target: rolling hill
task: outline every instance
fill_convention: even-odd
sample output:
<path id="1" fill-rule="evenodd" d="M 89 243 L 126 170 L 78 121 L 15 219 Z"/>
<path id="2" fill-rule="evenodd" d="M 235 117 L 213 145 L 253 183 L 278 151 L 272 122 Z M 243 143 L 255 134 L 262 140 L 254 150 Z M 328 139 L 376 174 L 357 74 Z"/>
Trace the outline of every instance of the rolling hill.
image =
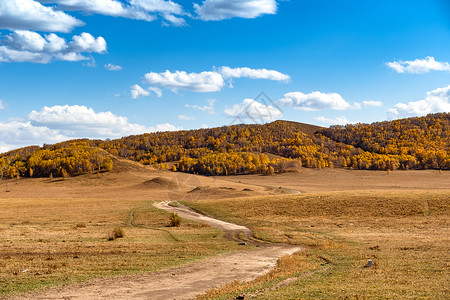
<path id="1" fill-rule="evenodd" d="M 120 157 L 145 164 L 177 171 L 208 175 L 252 174 L 257 173 L 270 175 L 276 172 L 294 171 L 300 167 L 317 168 L 350 168 L 374 170 L 413 169 L 450 169 L 450 113 L 440 113 L 420 117 L 365 124 L 356 124 L 326 128 L 291 121 L 277 121 L 262 125 L 238 125 L 186 131 L 147 133 L 109 141 L 83 139 L 67 141 L 53 145 L 31 146 L 0 154 L 0 165 L 2 178 L 22 176 L 29 177 L 55 176 L 64 176 L 111 170 L 114 168 L 113 157 Z"/>

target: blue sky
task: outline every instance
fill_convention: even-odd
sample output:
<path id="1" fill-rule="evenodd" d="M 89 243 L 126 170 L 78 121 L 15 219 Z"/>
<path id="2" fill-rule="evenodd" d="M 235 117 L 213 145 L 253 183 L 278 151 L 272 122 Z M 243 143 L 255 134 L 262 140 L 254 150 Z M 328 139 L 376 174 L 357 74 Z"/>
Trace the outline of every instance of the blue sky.
<path id="1" fill-rule="evenodd" d="M 352 122 L 372 122 L 450 110 L 450 6 L 446 0 L 398 1 L 344 1 L 206 0 L 184 1 L 144 0 L 1 0 L 0 9 L 0 152 L 31 144 L 52 143 L 71 138 L 113 138 L 159 130 L 193 129 L 226 125 L 236 122 L 266 122 L 281 119 L 327 126 Z M 254 99 L 263 91 L 270 99 Z"/>

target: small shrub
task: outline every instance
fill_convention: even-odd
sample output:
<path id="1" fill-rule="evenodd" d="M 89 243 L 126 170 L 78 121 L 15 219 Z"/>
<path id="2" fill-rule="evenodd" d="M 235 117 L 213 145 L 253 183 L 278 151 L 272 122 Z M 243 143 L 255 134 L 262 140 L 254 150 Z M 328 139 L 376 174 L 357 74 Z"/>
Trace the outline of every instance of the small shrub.
<path id="1" fill-rule="evenodd" d="M 122 228 L 116 228 L 111 232 L 109 233 L 108 237 L 108 241 L 110 241 L 114 240 L 118 238 L 123 238 L 124 236 L 124 232 Z"/>
<path id="2" fill-rule="evenodd" d="M 169 218 L 170 220 L 170 222 L 168 226 L 171 227 L 179 227 L 181 224 L 181 218 L 177 215 L 179 214 L 173 213 L 171 213 Z"/>

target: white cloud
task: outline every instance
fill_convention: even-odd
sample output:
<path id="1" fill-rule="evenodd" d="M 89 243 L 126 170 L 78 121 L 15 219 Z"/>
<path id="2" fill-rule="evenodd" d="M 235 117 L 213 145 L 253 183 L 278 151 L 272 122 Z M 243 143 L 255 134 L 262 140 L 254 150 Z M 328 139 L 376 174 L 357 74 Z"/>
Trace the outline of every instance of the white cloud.
<path id="1" fill-rule="evenodd" d="M 183 18 L 174 16 L 174 15 L 169 14 L 165 14 L 163 15 L 165 20 L 169 21 L 172 25 L 181 27 L 186 25 L 186 21 Z M 166 22 L 164 25 L 168 26 L 167 25 Z"/>
<path id="2" fill-rule="evenodd" d="M 381 107 L 383 106 L 383 102 L 379 101 L 363 101 L 363 105 L 365 106 L 372 107 Z"/>
<path id="3" fill-rule="evenodd" d="M 322 116 L 320 116 L 315 118 L 316 120 L 321 122 L 324 123 L 332 125 L 342 125 L 358 123 L 359 122 L 350 121 L 344 116 L 333 118 L 329 118 Z"/>
<path id="4" fill-rule="evenodd" d="M 178 71 L 172 72 L 168 71 L 161 73 L 156 73 L 152 72 L 145 74 L 145 78 L 146 82 L 152 85 L 158 85 L 176 91 L 179 89 L 183 89 L 198 92 L 210 92 L 219 91 L 223 88 L 224 84 L 223 77 L 219 74 L 215 72 L 188 73 L 184 71 Z"/>
<path id="5" fill-rule="evenodd" d="M 125 5 L 119 1 L 113 0 L 40 0 L 41 2 L 48 3 L 54 3 L 58 4 L 58 8 L 63 10 L 70 11 L 81 11 L 90 13 L 99 14 L 116 17 L 122 17 L 140 20 L 152 21 L 156 18 L 150 15 L 144 11 L 137 8 L 129 5 Z"/>
<path id="6" fill-rule="evenodd" d="M 147 90 L 136 84 L 132 86 L 130 90 L 132 98 L 135 99 L 136 99 L 141 96 L 150 96 L 150 92 L 154 92 L 155 94 L 158 98 L 162 97 L 162 90 L 156 87 L 149 87 Z"/>
<path id="7" fill-rule="evenodd" d="M 69 138 L 57 130 L 54 130 L 44 126 L 33 126 L 30 121 L 12 121 L 14 122 L 4 123 L 0 122 L 0 152 L 5 152 L 17 148 L 32 145 L 47 143 L 55 143 Z"/>
<path id="8" fill-rule="evenodd" d="M 91 108 L 75 105 L 71 106 L 67 105 L 63 106 L 56 105 L 51 107 L 46 106 L 39 111 L 33 111 L 29 113 L 28 118 L 33 126 L 44 126 L 51 129 L 57 130 L 66 136 L 109 137 L 118 137 L 130 134 L 147 132 L 147 128 L 141 125 L 129 123 L 126 117 L 117 116 L 110 112 L 103 112 L 97 113 Z"/>
<path id="9" fill-rule="evenodd" d="M 130 3 L 134 6 L 140 7 L 145 10 L 149 12 L 152 12 L 168 14 L 174 14 L 181 15 L 185 13 L 182 7 L 178 4 L 171 1 L 157 0 L 131 0 Z"/>
<path id="10" fill-rule="evenodd" d="M 51 7 L 47 7 L 36 1 L 32 0 L 0 0 L 0 28 L 11 30 L 33 30 L 49 32 L 68 32 L 72 31 L 74 27 L 84 25 L 83 22 L 61 11 L 56 11 Z"/>
<path id="11" fill-rule="evenodd" d="M 61 106 L 57 105 L 50 107 L 46 106 L 39 111 L 33 111 L 28 114 L 28 119 L 33 126 L 43 126 L 52 130 L 56 130 L 65 136 L 70 137 L 109 138 L 115 138 L 133 134 L 139 134 L 167 128 L 171 130 L 179 128 L 166 123 L 155 127 L 147 127 L 142 125 L 130 123 L 126 117 L 118 116 L 108 111 L 96 113 L 92 108 L 76 105 L 71 106 L 67 105 Z"/>
<path id="12" fill-rule="evenodd" d="M 225 67 L 221 67 L 219 72 L 223 75 L 224 78 L 238 78 L 245 77 L 253 79 L 264 79 L 280 81 L 290 81 L 290 76 L 274 70 L 260 69 L 252 69 L 247 67 L 239 68 L 231 68 L 227 66 L 223 66 Z"/>
<path id="13" fill-rule="evenodd" d="M 106 51 L 106 42 L 103 37 L 94 38 L 90 33 L 83 32 L 78 37 L 77 35 L 73 36 L 72 41 L 67 46 L 74 52 L 86 52 L 90 53 L 92 52 L 101 53 Z"/>
<path id="14" fill-rule="evenodd" d="M 106 42 L 102 36 L 95 38 L 91 34 L 83 32 L 78 36 L 76 35 L 72 37 L 72 41 L 68 43 L 62 38 L 53 33 L 42 36 L 35 32 L 30 31 L 16 30 L 5 37 L 0 46 L 0 62 L 23 62 L 48 63 L 54 60 L 72 61 L 89 60 L 93 59 L 85 56 L 81 53 L 104 53 L 107 47 Z"/>
<path id="15" fill-rule="evenodd" d="M 2 99 L 0 99 L 0 110 L 4 110 L 6 108 L 6 104 L 4 103 Z"/>
<path id="16" fill-rule="evenodd" d="M 152 21 L 156 19 L 156 14 L 160 14 L 163 18 L 177 26 L 184 25 L 184 19 L 174 16 L 174 14 L 179 15 L 184 15 L 186 14 L 180 5 L 171 1 L 157 0 L 134 0 L 128 1 L 130 4 L 125 4 L 117 0 L 40 0 L 41 2 L 58 4 L 58 8 L 65 10 L 79 11 L 116 17 L 121 17 L 139 20 Z"/>
<path id="17" fill-rule="evenodd" d="M 392 69 L 399 73 L 412 73 L 416 74 L 427 73 L 431 71 L 450 71 L 450 64 L 447 62 L 442 62 L 436 61 L 434 57 L 429 56 L 424 59 L 416 59 L 412 61 L 399 61 L 389 62 L 385 64 Z"/>
<path id="18" fill-rule="evenodd" d="M 173 72 L 166 70 L 165 72 L 159 73 L 152 72 L 145 74 L 145 81 L 151 85 L 156 85 L 170 89 L 175 92 L 179 89 L 190 90 L 196 92 L 214 92 L 222 90 L 225 85 L 225 79 L 240 78 L 245 77 L 253 79 L 266 79 L 280 81 L 287 81 L 291 78 L 289 76 L 280 72 L 274 70 L 260 69 L 251 69 L 247 67 L 241 68 L 232 68 L 226 66 L 219 68 L 219 71 L 204 71 L 200 73 L 188 73 L 185 71 L 177 71 Z"/>
<path id="19" fill-rule="evenodd" d="M 408 104 L 400 103 L 396 104 L 394 107 L 388 110 L 388 114 L 393 118 L 404 117 L 423 116 L 430 113 L 445 112 L 450 112 L 450 85 L 443 88 L 439 88 L 435 90 L 428 92 L 426 97 L 422 100 L 406 103 Z"/>
<path id="20" fill-rule="evenodd" d="M 133 99 L 137 99 L 140 96 L 149 96 L 150 94 L 150 92 L 144 89 L 140 86 L 136 84 L 132 86 L 130 90 L 131 94 L 131 96 Z"/>
<path id="21" fill-rule="evenodd" d="M 295 109 L 299 109 L 307 111 L 313 111 L 325 109 L 342 110 L 354 109 L 358 109 L 362 106 L 358 103 L 351 104 L 342 98 L 342 96 L 336 93 L 322 93 L 318 91 L 306 94 L 299 92 L 294 92 L 286 93 L 279 101 L 280 104 L 293 107 Z"/>
<path id="22" fill-rule="evenodd" d="M 108 63 L 109 64 L 106 64 L 104 65 L 105 69 L 112 71 L 119 71 L 123 69 L 120 65 L 116 65 Z"/>
<path id="23" fill-rule="evenodd" d="M 154 87 L 149 87 L 148 90 L 154 92 L 158 98 L 161 98 L 162 96 L 162 90 L 160 88 Z"/>
<path id="24" fill-rule="evenodd" d="M 179 126 L 177 126 L 167 123 L 162 123 L 164 124 L 159 124 L 154 127 L 150 127 L 149 133 L 150 132 L 154 132 L 171 131 L 176 131 L 183 130 L 183 128 Z"/>
<path id="25" fill-rule="evenodd" d="M 228 19 L 236 17 L 241 18 L 255 18 L 265 14 L 275 14 L 277 10 L 277 2 L 274 0 L 205 0 L 200 4 L 194 4 L 194 8 L 196 13 L 200 19 L 208 21 L 213 20 L 215 21 L 220 20 Z"/>
<path id="26" fill-rule="evenodd" d="M 41 145 L 44 143 L 54 143 L 76 138 L 94 138 L 98 139 L 113 138 L 119 138 L 125 136 L 150 132 L 161 131 L 169 131 L 180 130 L 183 128 L 166 123 L 148 127 L 142 125 L 130 123 L 126 117 L 118 116 L 110 112 L 101 112 L 97 113 L 91 108 L 76 105 L 72 106 L 59 106 L 45 107 L 38 111 L 31 111 L 26 120 L 6 123 L 0 123 L 0 151 L 4 152 L 16 148 L 31 145 Z"/>
<path id="27" fill-rule="evenodd" d="M 191 121 L 197 119 L 193 116 L 183 115 L 178 115 L 178 119 L 187 121 Z"/>
<path id="28" fill-rule="evenodd" d="M 258 102 L 253 99 L 243 99 L 242 103 L 236 104 L 231 108 L 225 109 L 224 113 L 228 116 L 243 119 L 249 119 L 254 122 L 263 122 L 272 121 L 280 118 L 283 116 L 282 112 L 278 109 L 272 106 L 263 104 Z"/>
<path id="29" fill-rule="evenodd" d="M 214 99 L 209 99 L 208 101 L 207 99 L 208 105 L 203 106 L 195 105 L 185 104 L 185 107 L 197 109 L 204 112 L 208 112 L 210 114 L 215 114 L 215 110 L 214 108 L 216 100 Z"/>

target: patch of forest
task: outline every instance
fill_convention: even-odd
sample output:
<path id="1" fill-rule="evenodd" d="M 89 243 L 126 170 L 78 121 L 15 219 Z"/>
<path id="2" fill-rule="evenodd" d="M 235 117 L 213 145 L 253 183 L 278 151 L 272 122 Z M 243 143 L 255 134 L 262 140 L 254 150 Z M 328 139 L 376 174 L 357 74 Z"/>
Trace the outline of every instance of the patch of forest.
<path id="1" fill-rule="evenodd" d="M 420 169 L 450 169 L 450 113 L 440 113 L 420 117 L 365 124 L 356 124 L 326 128 L 289 121 L 277 121 L 262 125 L 237 125 L 206 129 L 184 131 L 151 133 L 125 137 L 120 139 L 104 141 L 98 140 L 75 140 L 42 147 L 32 146 L 8 152 L 0 155 L 0 165 L 2 176 L 49 176 L 50 172 L 53 176 L 73 175 L 112 169 L 112 161 L 108 154 L 122 157 L 145 164 L 149 164 L 178 171 L 207 175 L 258 174 L 272 174 L 277 172 L 294 171 L 302 167 L 315 168 L 349 168 L 371 170 Z"/>

